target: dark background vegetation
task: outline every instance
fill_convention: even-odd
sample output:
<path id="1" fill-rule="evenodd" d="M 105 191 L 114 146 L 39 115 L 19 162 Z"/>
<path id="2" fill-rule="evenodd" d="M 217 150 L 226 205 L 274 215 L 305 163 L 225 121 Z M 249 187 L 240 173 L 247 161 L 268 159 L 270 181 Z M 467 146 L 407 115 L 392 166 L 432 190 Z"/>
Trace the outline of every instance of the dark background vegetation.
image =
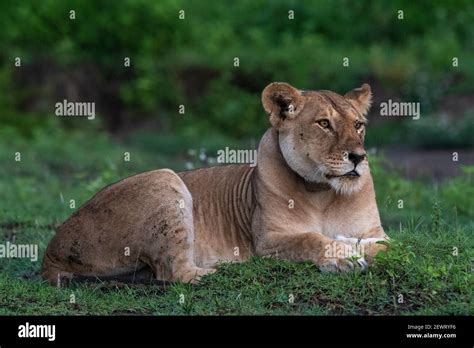
<path id="1" fill-rule="evenodd" d="M 0 313 L 185 313 L 217 314 L 276 313 L 339 314 L 472 313 L 472 234 L 474 210 L 472 177 L 474 158 L 474 3 L 470 1 L 286 1 L 274 0 L 205 1 L 137 0 L 107 1 L 44 1 L 0 2 L 0 236 L 3 240 L 39 244 L 42 254 L 57 225 L 103 186 L 134 173 L 164 167 L 178 170 L 211 164 L 218 148 L 253 148 L 269 125 L 260 103 L 260 91 L 271 81 L 285 81 L 304 89 L 330 89 L 342 94 L 366 82 L 371 84 L 375 99 L 369 117 L 367 142 L 383 225 L 396 242 L 391 258 L 381 260 L 372 273 L 345 277 L 318 274 L 312 265 L 300 266 L 256 260 L 244 266 L 225 266 L 222 275 L 212 275 L 204 289 L 178 285 L 158 297 L 153 290 L 130 290 L 98 295 L 94 289 L 75 290 L 85 295 L 79 304 L 69 307 L 68 292 L 58 292 L 38 282 L 39 261 L 0 260 Z M 380 117 L 380 103 L 388 99 L 421 103 L 421 118 L 417 122 L 409 117 Z M 79 117 L 56 117 L 54 104 L 63 100 L 96 103 L 96 120 Z M 177 308 L 175 295 L 184 292 L 201 300 Z M 286 300 L 290 291 L 299 297 L 295 306 L 289 306 Z M 459 246 L 460 258 L 452 258 L 452 246 Z M 248 293 L 244 303 L 236 300 L 240 291 Z M 405 293 L 406 304 L 397 304 L 398 294 Z M 124 151 L 132 154 L 130 163 L 123 160 Z M 15 152 L 22 153 L 22 162 L 14 162 Z M 452 162 L 452 152 L 459 152 L 459 162 Z M 342 58 L 349 57 L 350 67 L 343 67 Z M 69 10 L 75 10 L 76 20 L 69 20 Z M 295 20 L 288 20 L 288 10 L 294 10 Z M 15 57 L 21 57 L 21 67 L 14 67 Z M 124 67 L 124 57 L 131 59 L 131 67 Z M 459 67 L 452 67 L 452 58 L 458 57 Z M 179 105 L 185 105 L 185 115 L 178 114 Z M 185 20 L 178 19 L 180 9 L 185 11 Z M 403 10 L 404 20 L 398 20 L 398 10 Z M 239 57 L 240 67 L 234 67 L 234 58 Z M 70 199 L 76 200 L 75 208 L 70 208 Z"/>
<path id="2" fill-rule="evenodd" d="M 259 93 L 270 81 L 286 81 L 301 88 L 334 90 L 342 93 L 365 82 L 371 83 L 376 95 L 372 115 L 375 122 L 380 101 L 390 98 L 421 102 L 426 131 L 409 130 L 418 122 L 397 119 L 380 134 L 368 139 L 371 145 L 405 142 L 406 130 L 410 131 L 408 142 L 413 145 L 439 147 L 472 145 L 472 118 L 465 120 L 466 114 L 473 106 L 474 90 L 474 6 L 471 1 L 442 2 L 420 1 L 369 2 L 365 1 L 159 1 L 28 1 L 17 4 L 2 1 L 0 19 L 4 29 L 0 32 L 1 51 L 0 85 L 3 91 L 0 102 L 2 126 L 11 126 L 28 136 L 37 128 L 49 126 L 75 128 L 83 126 L 84 120 L 54 120 L 54 103 L 65 98 L 71 101 L 95 101 L 102 129 L 129 134 L 130 129 L 144 128 L 150 131 L 145 137 L 150 142 L 164 134 L 205 144 L 204 137 L 220 135 L 234 139 L 257 138 L 268 125 L 260 107 Z M 22 68 L 14 68 L 14 57 L 22 57 Z M 180 116 L 177 109 L 180 104 L 186 105 L 186 114 Z M 131 57 L 131 68 L 123 67 L 124 57 Z M 350 67 L 342 67 L 342 57 L 350 58 Z M 459 68 L 452 67 L 452 57 L 459 58 Z M 70 9 L 76 10 L 76 20 L 69 20 Z M 185 9 L 185 20 L 178 20 L 178 12 Z M 234 56 L 240 58 L 240 67 L 233 67 Z M 288 10 L 294 10 L 295 20 L 288 20 Z M 397 19 L 399 9 L 404 11 L 404 20 Z M 460 135 L 461 139 L 454 139 L 453 134 Z"/>

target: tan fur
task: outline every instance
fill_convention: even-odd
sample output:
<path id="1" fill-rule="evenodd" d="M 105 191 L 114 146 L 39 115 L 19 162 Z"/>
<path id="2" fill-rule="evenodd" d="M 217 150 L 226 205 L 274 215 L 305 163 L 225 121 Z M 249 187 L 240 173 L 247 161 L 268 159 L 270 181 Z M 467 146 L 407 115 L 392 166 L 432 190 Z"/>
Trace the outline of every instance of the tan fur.
<path id="1" fill-rule="evenodd" d="M 62 277 L 69 278 L 73 275 L 112 276 L 150 270 L 156 279 L 173 281 L 194 282 L 204 275 L 215 271 L 216 264 L 222 261 L 244 261 L 252 255 L 272 256 L 297 261 L 312 261 L 324 271 L 344 271 L 352 269 L 358 263 L 348 259 L 352 254 L 360 258 L 360 265 L 365 266 L 364 256 L 370 262 L 377 251 L 386 248 L 374 241 L 387 238 L 380 223 L 372 180 L 366 158 L 354 166 L 360 176 L 340 176 L 355 169 L 347 154 L 364 154 L 363 142 L 365 130 L 358 122 L 363 122 L 371 100 L 370 86 L 365 85 L 348 93 L 344 97 L 330 91 L 300 91 L 285 83 L 272 83 L 263 90 L 262 103 L 273 126 L 264 135 L 260 143 L 256 168 L 245 165 L 220 166 L 179 173 L 167 169 L 151 171 L 130 177 L 104 188 L 61 225 L 46 251 L 42 271 L 43 278 L 56 285 Z M 350 250 L 349 255 L 328 254 L 328 250 Z M 363 256 L 358 249 L 360 240 L 363 247 Z M 326 119 L 330 124 L 330 129 L 324 128 L 326 124 Z"/>

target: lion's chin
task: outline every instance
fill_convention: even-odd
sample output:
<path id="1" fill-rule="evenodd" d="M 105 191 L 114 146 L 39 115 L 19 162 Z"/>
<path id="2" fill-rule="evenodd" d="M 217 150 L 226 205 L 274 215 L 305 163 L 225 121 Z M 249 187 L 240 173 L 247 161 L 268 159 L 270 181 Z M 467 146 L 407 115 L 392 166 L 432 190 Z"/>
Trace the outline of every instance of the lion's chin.
<path id="1" fill-rule="evenodd" d="M 356 193 L 360 191 L 363 186 L 363 182 L 362 177 L 356 177 L 350 176 L 346 177 L 342 176 L 340 177 L 334 177 L 327 180 L 329 184 L 338 194 L 345 195 L 351 195 Z"/>

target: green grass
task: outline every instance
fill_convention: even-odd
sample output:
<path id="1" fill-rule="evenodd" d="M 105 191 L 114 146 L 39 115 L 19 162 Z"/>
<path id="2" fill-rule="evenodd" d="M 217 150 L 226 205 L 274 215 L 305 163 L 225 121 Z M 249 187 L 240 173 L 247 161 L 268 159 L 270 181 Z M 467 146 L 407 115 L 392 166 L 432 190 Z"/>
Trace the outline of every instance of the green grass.
<path id="1" fill-rule="evenodd" d="M 171 315 L 176 314 L 221 315 L 270 314 L 274 315 L 293 314 L 317 315 L 328 314 L 336 315 L 345 314 L 363 315 L 368 314 L 473 314 L 471 262 L 473 243 L 465 229 L 448 227 L 442 232 L 430 232 L 426 226 L 405 227 L 400 231 L 388 231 L 395 239 L 388 254 L 379 254 L 373 267 L 362 273 L 334 274 L 320 273 L 312 263 L 300 264 L 267 258 L 254 258 L 242 264 L 222 264 L 216 274 L 205 277 L 200 285 L 175 284 L 165 288 L 149 286 L 118 286 L 103 284 L 86 284 L 74 285 L 66 289 L 57 289 L 45 284 L 35 276 L 31 279 L 19 279 L 14 275 L 37 273 L 28 266 L 18 268 L 16 260 L 9 260 L 11 270 L 0 275 L 0 314 L 92 314 L 96 315 L 137 314 Z M 459 247 L 457 256 L 453 255 L 453 246 Z M 72 293 L 76 303 L 70 303 Z"/>
<path id="2" fill-rule="evenodd" d="M 222 264 L 216 274 L 205 277 L 200 285 L 176 284 L 164 288 L 149 286 L 118 286 L 110 284 L 76 284 L 66 289 L 56 289 L 43 282 L 38 274 L 44 249 L 54 233 L 54 227 L 76 210 L 69 207 L 69 199 L 76 199 L 76 208 L 104 185 L 130 174 L 175 163 L 173 168 L 179 169 L 184 159 L 177 153 L 173 154 L 174 162 L 158 155 L 160 148 L 140 148 L 137 144 L 117 143 L 95 133 L 66 133 L 59 131 L 40 133 L 26 140 L 13 134 L 0 134 L 0 193 L 0 237 L 3 243 L 14 238 L 16 243 L 37 243 L 41 258 L 36 263 L 23 259 L 0 259 L 0 314 L 12 315 L 71 314 L 148 314 L 152 315 L 211 314 L 225 315 L 254 314 L 289 315 L 394 314 L 409 315 L 432 314 L 474 314 L 472 264 L 474 258 L 472 184 L 472 168 L 465 168 L 465 175 L 437 186 L 404 180 L 395 173 L 386 173 L 378 157 L 371 158 L 378 202 L 386 231 L 394 240 L 387 254 L 379 254 L 374 265 L 367 272 L 344 274 L 323 274 L 311 263 L 300 264 L 268 258 L 254 258 L 242 264 Z M 131 151 L 132 162 L 123 162 L 123 151 Z M 22 162 L 13 161 L 15 151 L 22 152 Z M 402 209 L 398 205 L 398 199 L 405 201 Z"/>

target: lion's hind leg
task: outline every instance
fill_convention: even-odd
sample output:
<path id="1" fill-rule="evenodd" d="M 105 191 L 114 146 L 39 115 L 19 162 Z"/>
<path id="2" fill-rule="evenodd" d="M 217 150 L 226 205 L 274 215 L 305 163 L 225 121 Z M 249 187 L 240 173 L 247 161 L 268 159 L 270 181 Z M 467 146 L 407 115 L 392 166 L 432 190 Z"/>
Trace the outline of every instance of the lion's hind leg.
<path id="1" fill-rule="evenodd" d="M 196 283 L 204 275 L 215 272 L 215 269 L 209 269 L 196 266 L 194 259 L 194 249 L 195 239 L 193 221 L 193 203 L 191 194 L 181 178 L 172 171 L 166 171 L 155 183 L 153 189 L 156 193 L 156 203 L 154 212 L 145 220 L 143 233 L 148 241 L 142 260 L 150 266 L 157 279 L 164 280 Z"/>

